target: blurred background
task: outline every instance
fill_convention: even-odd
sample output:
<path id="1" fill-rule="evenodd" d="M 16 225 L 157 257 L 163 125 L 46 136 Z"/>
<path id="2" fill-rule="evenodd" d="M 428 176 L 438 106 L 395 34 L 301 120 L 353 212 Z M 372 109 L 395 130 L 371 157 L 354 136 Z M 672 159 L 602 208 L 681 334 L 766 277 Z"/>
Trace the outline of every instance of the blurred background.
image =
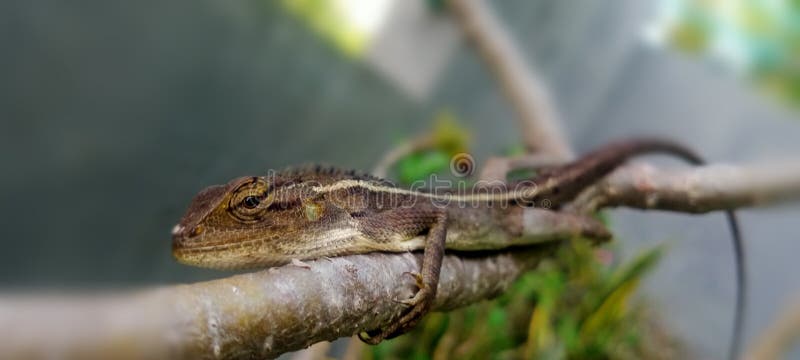
<path id="1" fill-rule="evenodd" d="M 440 1 L 212 1 L 11 1 L 0 2 L 0 160 L 0 291 L 46 288 L 117 288 L 180 283 L 223 277 L 230 274 L 181 266 L 170 257 L 170 231 L 195 193 L 205 186 L 293 164 L 317 162 L 369 171 L 384 153 L 403 140 L 429 129 L 433 120 L 445 112 L 471 133 L 471 151 L 479 162 L 520 144 L 514 113 L 493 79 Z M 546 82 L 570 144 L 581 153 L 613 139 L 640 134 L 655 134 L 687 142 L 714 163 L 758 162 L 763 159 L 796 159 L 800 153 L 800 68 L 800 8 L 788 1 L 544 1 L 508 0 L 489 3 L 535 72 Z M 610 213 L 623 258 L 658 243 L 670 243 L 669 251 L 642 289 L 665 316 L 669 328 L 702 357 L 720 358 L 729 344 L 734 288 L 730 239 L 721 215 L 696 216 L 617 210 Z M 768 325 L 787 302 L 800 296 L 800 237 L 797 230 L 800 205 L 742 211 L 742 221 L 748 252 L 750 288 L 746 335 L 750 339 Z"/>

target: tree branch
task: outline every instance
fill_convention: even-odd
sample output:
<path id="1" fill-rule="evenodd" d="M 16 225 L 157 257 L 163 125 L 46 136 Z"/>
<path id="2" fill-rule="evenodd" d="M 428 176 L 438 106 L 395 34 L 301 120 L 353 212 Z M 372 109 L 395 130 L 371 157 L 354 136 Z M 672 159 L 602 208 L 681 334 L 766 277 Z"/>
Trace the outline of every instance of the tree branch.
<path id="1" fill-rule="evenodd" d="M 132 293 L 45 297 L 38 296 L 0 298 L 0 353 L 9 358 L 41 358 L 120 359 L 170 358 L 181 359 L 273 358 L 285 352 L 304 348 L 316 342 L 334 339 L 385 325 L 403 311 L 405 307 L 394 300 L 408 298 L 414 291 L 412 278 L 402 273 L 418 270 L 421 254 L 389 254 L 375 253 L 309 261 L 308 268 L 292 265 L 206 282 L 155 289 Z M 500 295 L 517 276 L 534 266 L 555 248 L 551 245 L 521 252 L 465 257 L 446 255 L 435 309 L 444 311 Z"/>
<path id="2" fill-rule="evenodd" d="M 662 170 L 647 164 L 632 164 L 619 169 L 606 178 L 585 191 L 572 203 L 572 208 L 590 212 L 600 208 L 622 206 L 634 208 L 666 210 L 690 213 L 704 213 L 712 211 L 763 205 L 800 199 L 800 163 L 790 162 L 745 167 L 714 165 L 678 170 Z"/>

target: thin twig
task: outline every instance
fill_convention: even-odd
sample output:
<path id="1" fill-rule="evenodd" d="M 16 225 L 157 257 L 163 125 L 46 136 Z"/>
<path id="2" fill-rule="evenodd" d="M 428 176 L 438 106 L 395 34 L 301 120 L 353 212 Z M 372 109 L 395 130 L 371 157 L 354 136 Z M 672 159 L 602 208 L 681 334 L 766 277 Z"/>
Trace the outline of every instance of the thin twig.
<path id="1" fill-rule="evenodd" d="M 377 177 L 386 178 L 390 169 L 401 159 L 415 152 L 434 147 L 434 140 L 432 135 L 428 133 L 424 133 L 404 142 L 393 148 L 382 157 L 372 171 L 372 174 Z"/>
<path id="2" fill-rule="evenodd" d="M 492 157 L 487 160 L 480 173 L 479 179 L 486 181 L 506 181 L 508 173 L 513 169 L 538 169 L 563 165 L 565 162 L 548 154 L 540 153 L 533 153 L 514 157 Z"/>
<path id="3" fill-rule="evenodd" d="M 541 80 L 534 75 L 503 25 L 496 17 L 490 6 L 483 0 L 448 0 L 449 7 L 464 33 L 466 34 L 494 75 L 500 85 L 502 90 L 517 113 L 518 124 L 526 147 L 529 153 L 541 153 L 548 154 L 559 160 L 570 160 L 575 156 L 563 135 L 557 113 Z"/>

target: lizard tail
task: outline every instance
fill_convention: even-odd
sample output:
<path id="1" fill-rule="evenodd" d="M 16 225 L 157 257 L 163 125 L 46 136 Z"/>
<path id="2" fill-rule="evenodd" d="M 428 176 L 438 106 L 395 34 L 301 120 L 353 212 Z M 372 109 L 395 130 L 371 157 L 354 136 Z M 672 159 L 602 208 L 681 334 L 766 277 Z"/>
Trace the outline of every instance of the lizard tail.
<path id="1" fill-rule="evenodd" d="M 744 243 L 737 214 L 734 210 L 725 210 L 725 216 L 731 233 L 735 268 L 736 294 L 733 325 L 733 330 L 728 351 L 728 359 L 736 360 L 741 349 L 743 331 L 747 288 Z M 633 142 L 628 145 L 633 154 L 645 152 L 663 152 L 677 156 L 694 165 L 702 165 L 706 163 L 703 158 L 690 149 L 682 145 L 668 140 L 654 139 L 644 139 L 640 141 Z"/>
<path id="2" fill-rule="evenodd" d="M 736 295 L 733 325 L 733 330 L 728 351 L 728 358 L 732 360 L 736 360 L 741 349 L 743 330 L 747 289 L 744 242 L 742 236 L 740 225 L 737 214 L 734 210 L 725 210 L 725 216 L 731 233 L 735 266 Z M 696 165 L 703 165 L 706 163 L 704 159 L 683 145 L 668 141 L 660 140 L 652 143 L 659 149 L 678 156 L 690 163 Z"/>
<path id="3" fill-rule="evenodd" d="M 607 175 L 631 157 L 649 153 L 662 153 L 672 155 L 682 159 L 694 165 L 705 165 L 704 159 L 690 149 L 673 141 L 656 138 L 638 138 L 630 140 L 624 140 L 612 143 L 582 157 L 578 160 L 558 168 L 548 174 L 536 179 L 535 183 L 545 186 L 544 192 L 555 207 L 560 206 L 561 202 L 568 201 L 599 179 Z M 725 214 L 732 236 L 735 267 L 735 280 L 737 285 L 733 331 L 728 356 L 732 360 L 737 358 L 741 345 L 743 332 L 747 290 L 745 250 L 737 214 L 732 210 L 726 210 Z M 559 189 L 558 184 L 570 184 Z M 547 188 L 548 184 L 557 184 L 551 188 Z"/>
<path id="4" fill-rule="evenodd" d="M 726 210 L 726 216 L 733 238 L 733 243 L 736 266 L 736 274 L 737 290 L 735 308 L 735 312 L 732 340 L 729 350 L 729 358 L 733 360 L 737 358 L 740 351 L 743 333 L 746 298 L 746 283 L 745 261 L 744 252 L 745 252 L 737 215 L 733 210 Z"/>

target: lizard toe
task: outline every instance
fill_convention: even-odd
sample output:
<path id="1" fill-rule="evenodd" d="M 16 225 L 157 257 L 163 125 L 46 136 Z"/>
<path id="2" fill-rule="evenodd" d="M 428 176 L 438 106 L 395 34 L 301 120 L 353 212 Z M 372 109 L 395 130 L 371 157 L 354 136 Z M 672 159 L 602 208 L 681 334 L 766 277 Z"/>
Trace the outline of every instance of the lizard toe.
<path id="1" fill-rule="evenodd" d="M 422 274 L 415 272 L 405 271 L 407 272 L 403 272 L 403 275 L 407 275 L 413 277 L 415 281 L 415 283 L 418 289 L 423 289 L 425 286 Z"/>

